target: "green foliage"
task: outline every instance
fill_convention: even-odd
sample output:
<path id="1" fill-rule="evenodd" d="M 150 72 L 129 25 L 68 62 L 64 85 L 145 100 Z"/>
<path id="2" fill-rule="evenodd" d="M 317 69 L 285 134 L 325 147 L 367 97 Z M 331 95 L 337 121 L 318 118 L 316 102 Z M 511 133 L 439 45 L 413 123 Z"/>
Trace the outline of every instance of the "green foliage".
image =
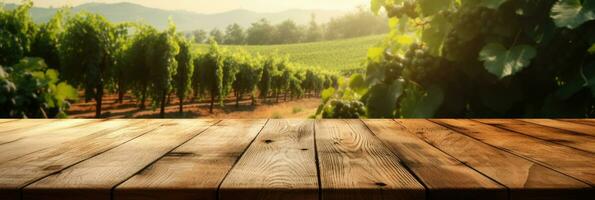
<path id="1" fill-rule="evenodd" d="M 593 1 L 567 0 L 536 1 L 532 0 L 511 1 L 507 0 L 424 0 L 414 1 L 398 0 L 394 1 L 372 0 L 372 11 L 377 12 L 383 7 L 390 18 L 391 32 L 382 46 L 370 49 L 368 56 L 368 66 L 365 81 L 369 89 L 362 99 L 367 108 L 367 117 L 590 117 L 595 115 L 594 75 L 595 57 L 590 53 L 595 37 L 595 18 L 593 14 Z"/>
<path id="2" fill-rule="evenodd" d="M 586 1 L 576 0 L 561 0 L 556 3 L 552 8 L 552 12 L 551 16 L 558 27 L 566 27 L 572 29 L 578 27 L 584 23 L 588 21 L 595 20 L 595 2 L 587 0 Z"/>
<path id="3" fill-rule="evenodd" d="M 521 45 L 515 46 L 508 50 L 500 44 L 496 43 L 490 43 L 483 48 L 479 54 L 479 59 L 484 62 L 485 68 L 491 73 L 495 75 L 499 78 L 503 78 L 514 74 L 520 71 L 529 65 L 531 60 L 536 56 L 536 51 L 534 47 L 527 45 Z"/>
<path id="4" fill-rule="evenodd" d="M 70 105 L 68 100 L 76 100 L 78 96 L 76 89 L 64 82 L 58 80 L 58 72 L 53 69 L 48 69 L 43 60 L 38 58 L 24 58 L 17 64 L 11 67 L 6 68 L 0 67 L 0 117 L 33 118 L 41 118 L 66 117 L 65 111 Z"/>
<path id="5" fill-rule="evenodd" d="M 216 41 L 212 39 L 210 40 L 211 46 L 208 52 L 199 56 L 195 62 L 195 70 L 198 70 L 198 76 L 200 77 L 198 80 L 198 92 L 204 94 L 208 93 L 211 97 L 211 105 L 210 110 L 212 113 L 213 106 L 215 99 L 220 97 L 223 92 L 224 88 L 223 84 L 224 82 L 223 78 L 224 74 L 223 69 L 224 61 L 222 53 Z"/>
<path id="6" fill-rule="evenodd" d="M 29 53 L 33 37 L 29 37 L 36 34 L 36 27 L 31 18 L 29 11 L 33 4 L 31 1 L 24 1 L 23 4 L 12 10 L 5 10 L 0 6 L 0 65 L 9 66 L 16 64 L 25 56 Z"/>
<path id="7" fill-rule="evenodd" d="M 351 39 L 330 41 L 310 43 L 305 43 L 281 45 L 223 45 L 221 46 L 233 52 L 245 51 L 254 56 L 262 55 L 263 56 L 287 56 L 290 62 L 296 64 L 309 67 L 318 67 L 327 70 L 356 70 L 361 69 L 366 60 L 367 49 L 373 46 L 383 39 L 384 35 L 377 35 Z M 196 47 L 201 51 L 208 51 L 210 45 L 200 44 Z"/>
<path id="8" fill-rule="evenodd" d="M 176 38 L 180 49 L 178 53 L 175 58 L 177 62 L 177 68 L 173 78 L 173 84 L 176 93 L 180 101 L 180 112 L 183 112 L 183 102 L 187 95 L 190 90 L 191 82 L 191 77 L 194 72 L 194 61 L 193 56 L 191 52 L 191 42 L 181 37 Z"/>
<path id="9" fill-rule="evenodd" d="M 236 74 L 236 78 L 232 86 L 234 91 L 236 91 L 236 96 L 238 101 L 241 99 L 242 95 L 249 94 L 253 94 L 261 78 L 262 73 L 262 69 L 260 65 L 261 63 L 260 58 L 252 58 L 246 55 L 241 55 L 238 67 L 238 73 Z"/>
<path id="10" fill-rule="evenodd" d="M 65 10 L 59 10 L 48 22 L 39 26 L 39 29 L 35 35 L 32 40 L 30 56 L 39 57 L 44 59 L 45 61 L 51 68 L 59 70 L 60 68 L 60 60 L 59 49 L 58 49 L 60 37 L 64 30 L 63 27 L 63 22 L 64 14 Z"/>
<path id="11" fill-rule="evenodd" d="M 101 102 L 105 85 L 109 77 L 110 72 L 115 65 L 116 49 L 114 45 L 118 35 L 114 30 L 113 25 L 100 15 L 87 13 L 81 13 L 69 18 L 66 24 L 65 30 L 60 43 L 60 56 L 61 70 L 64 78 L 76 86 L 82 86 L 85 90 L 85 95 L 86 99 L 94 98 L 97 103 L 96 112 L 96 117 L 99 117 L 101 113 Z"/>

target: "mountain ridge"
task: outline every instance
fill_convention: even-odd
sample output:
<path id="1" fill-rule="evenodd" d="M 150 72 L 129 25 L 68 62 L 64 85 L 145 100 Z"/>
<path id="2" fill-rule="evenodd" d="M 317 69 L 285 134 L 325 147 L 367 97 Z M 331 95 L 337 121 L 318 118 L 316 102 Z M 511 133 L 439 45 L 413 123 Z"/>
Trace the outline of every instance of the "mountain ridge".
<path id="1" fill-rule="evenodd" d="M 84 11 L 101 14 L 109 20 L 113 22 L 122 22 L 126 21 L 141 22 L 151 25 L 159 29 L 165 29 L 168 24 L 168 19 L 171 17 L 180 31 L 189 31 L 199 29 L 209 30 L 215 28 L 223 29 L 230 24 L 237 23 L 244 27 L 248 27 L 252 23 L 262 18 L 264 18 L 275 24 L 285 20 L 290 19 L 294 21 L 298 24 L 307 24 L 310 20 L 311 15 L 315 14 L 318 23 L 323 23 L 327 22 L 332 18 L 338 17 L 348 13 L 347 11 L 329 10 L 320 10 L 292 9 L 280 12 L 259 12 L 243 9 L 238 9 L 217 13 L 200 13 L 184 10 L 169 10 L 147 7 L 142 5 L 126 2 L 121 2 L 117 3 L 85 3 L 71 8 L 74 13 Z M 55 8 L 33 7 L 30 12 L 34 21 L 39 23 L 48 21 L 59 8 Z M 17 6 L 16 4 L 4 4 L 5 8 L 11 9 Z"/>

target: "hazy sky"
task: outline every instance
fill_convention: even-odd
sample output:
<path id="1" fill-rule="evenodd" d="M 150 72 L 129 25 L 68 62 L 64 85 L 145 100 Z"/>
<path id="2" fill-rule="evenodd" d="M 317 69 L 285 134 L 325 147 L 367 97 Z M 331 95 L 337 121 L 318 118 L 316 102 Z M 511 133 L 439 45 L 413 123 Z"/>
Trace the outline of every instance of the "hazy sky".
<path id="1" fill-rule="evenodd" d="M 245 9 L 262 12 L 273 12 L 282 11 L 290 9 L 320 9 L 343 10 L 351 10 L 360 5 L 369 5 L 370 0 L 33 0 L 35 6 L 46 7 L 52 6 L 59 7 L 66 5 L 74 6 L 85 3 L 94 2 L 114 3 L 119 2 L 130 2 L 150 7 L 172 10 L 185 10 L 203 13 L 208 13 L 221 12 L 236 9 Z M 16 3 L 21 2 L 21 0 L 0 0 L 0 2 Z"/>

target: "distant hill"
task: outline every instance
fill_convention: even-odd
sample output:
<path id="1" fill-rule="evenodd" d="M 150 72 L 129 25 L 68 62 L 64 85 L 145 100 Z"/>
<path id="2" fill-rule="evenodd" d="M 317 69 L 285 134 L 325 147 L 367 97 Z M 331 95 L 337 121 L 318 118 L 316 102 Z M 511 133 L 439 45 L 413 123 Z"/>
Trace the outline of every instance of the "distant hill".
<path id="1" fill-rule="evenodd" d="M 262 13 L 245 10 L 234 10 L 221 13 L 211 14 L 203 14 L 186 11 L 176 10 L 164 10 L 155 8 L 151 8 L 136 4 L 130 3 L 116 3 L 112 4 L 104 3 L 87 3 L 72 8 L 74 12 L 86 11 L 101 14 L 113 22 L 121 22 L 125 21 L 142 22 L 152 25 L 160 29 L 167 27 L 169 16 L 173 19 L 179 31 L 186 31 L 198 29 L 204 29 L 209 30 L 213 28 L 217 28 L 224 29 L 228 24 L 237 23 L 244 27 L 248 27 L 252 23 L 262 18 L 268 19 L 271 23 L 278 23 L 284 20 L 291 19 L 300 24 L 305 24 L 309 22 L 311 14 L 315 14 L 319 23 L 326 22 L 332 18 L 344 15 L 346 11 L 316 10 L 290 10 L 282 12 L 270 13 Z M 49 20 L 57 10 L 56 8 L 49 8 L 35 7 L 31 10 L 31 14 L 35 22 L 45 22 Z M 16 5 L 14 4 L 6 4 L 4 8 L 13 9 Z"/>

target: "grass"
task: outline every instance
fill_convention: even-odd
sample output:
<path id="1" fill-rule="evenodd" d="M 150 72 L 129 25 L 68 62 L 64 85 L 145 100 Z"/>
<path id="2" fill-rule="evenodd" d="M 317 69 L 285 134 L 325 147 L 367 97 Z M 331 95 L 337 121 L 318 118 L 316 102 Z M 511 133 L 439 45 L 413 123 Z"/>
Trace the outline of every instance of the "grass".
<path id="1" fill-rule="evenodd" d="M 242 49 L 252 54 L 271 55 L 287 55 L 292 62 L 297 63 L 306 67 L 318 67 L 329 70 L 349 70 L 362 68 L 367 55 L 367 50 L 381 41 L 386 35 L 375 35 L 350 39 L 329 41 L 310 43 L 305 43 L 281 45 L 244 45 L 240 46 L 236 45 L 220 45 L 222 47 L 233 50 Z M 198 51 L 205 51 L 209 46 L 205 44 L 197 44 Z"/>

